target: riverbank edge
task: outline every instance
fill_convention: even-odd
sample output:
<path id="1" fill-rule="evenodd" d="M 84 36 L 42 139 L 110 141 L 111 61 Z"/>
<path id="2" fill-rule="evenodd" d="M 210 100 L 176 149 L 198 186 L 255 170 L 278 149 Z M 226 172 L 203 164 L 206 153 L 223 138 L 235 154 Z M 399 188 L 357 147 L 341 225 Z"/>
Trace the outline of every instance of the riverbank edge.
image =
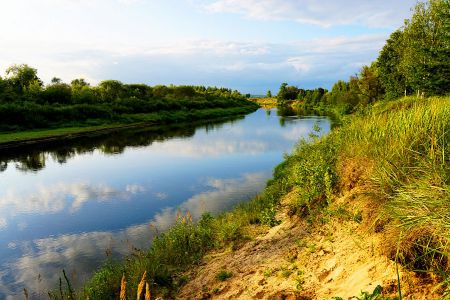
<path id="1" fill-rule="evenodd" d="M 448 239 L 448 231 L 436 221 L 448 217 L 435 214 L 429 217 L 433 220 L 432 224 L 416 224 L 422 231 L 412 230 L 404 221 L 401 214 L 416 214 L 415 221 L 422 222 L 421 207 L 435 205 L 436 201 L 445 201 L 450 190 L 445 180 L 441 182 L 442 187 L 430 189 L 428 180 L 441 176 L 449 168 L 441 160 L 448 146 L 450 97 L 421 100 L 410 98 L 381 103 L 363 114 L 350 116 L 343 125 L 322 138 L 312 136 L 313 140 L 300 142 L 281 164 L 275 168 L 273 177 L 261 194 L 229 211 L 215 217 L 206 214 L 197 222 L 193 222 L 188 212 L 181 212 L 172 228 L 155 239 L 150 249 L 118 262 L 109 261 L 98 270 L 80 292 L 80 300 L 87 296 L 91 299 L 119 298 L 121 293 L 135 299 L 136 293 L 145 282 L 150 283 L 152 294 L 166 298 L 175 298 L 184 286 L 195 279 L 195 271 L 208 264 L 208 256 L 222 256 L 221 252 L 234 253 L 271 228 L 276 228 L 280 222 L 279 216 L 280 210 L 285 210 L 288 217 L 296 217 L 304 220 L 302 227 L 310 233 L 323 228 L 329 219 L 337 218 L 339 222 L 364 223 L 367 235 L 382 234 L 382 241 L 377 249 L 385 259 L 397 262 L 412 270 L 416 261 L 427 264 L 436 262 L 436 252 L 440 255 L 449 248 L 438 248 L 437 242 Z M 388 187 L 379 185 L 373 175 L 397 178 L 403 169 L 409 170 L 411 162 L 431 159 L 443 166 L 443 170 L 426 166 L 417 173 L 433 175 L 429 178 L 411 173 L 400 182 L 384 182 Z M 429 273 L 438 276 L 435 286 L 416 284 L 422 291 L 444 293 L 448 287 L 439 272 L 449 267 L 444 264 L 439 265 L 429 264 L 428 269 L 419 276 L 429 278 Z M 408 202 L 404 208 L 395 200 L 415 191 L 410 182 L 427 187 L 418 195 L 423 201 L 420 208 Z M 347 200 L 354 206 L 351 210 L 339 203 L 342 193 L 349 192 L 359 187 L 363 187 L 361 194 L 365 200 L 351 195 Z M 219 297 L 227 290 L 209 286 L 205 283 L 205 289 L 193 291 L 202 297 Z M 234 276 L 223 263 L 222 270 L 210 276 L 216 285 Z M 293 247 L 301 247 L 312 253 L 320 250 L 314 245 L 301 240 L 292 240 Z M 424 256 L 417 252 L 416 245 L 426 243 L 428 237 L 432 239 L 431 252 Z M 386 153 L 399 162 L 390 166 L 383 165 Z M 389 295 L 398 293 L 395 282 L 387 287 Z M 298 269 L 297 286 L 303 286 L 302 271 Z M 290 193 L 291 202 L 281 206 L 281 200 Z M 402 149 L 416 149 L 421 150 L 400 154 Z M 252 255 L 257 256 L 256 248 L 249 248 Z M 279 241 L 277 237 L 271 234 L 272 241 Z M 283 275 L 294 273 L 285 269 Z M 329 235 L 323 235 L 323 239 L 330 239 Z M 344 227 L 340 230 L 348 230 L 353 227 Z M 424 198 L 424 194 L 428 194 L 430 198 Z M 393 131 L 396 138 L 391 139 Z M 441 139 L 436 142 L 435 135 Z M 202 271 L 211 273 L 211 269 Z"/>
<path id="2" fill-rule="evenodd" d="M 274 176 L 260 196 L 256 197 L 257 201 L 274 195 L 271 189 L 276 186 L 279 192 L 275 203 L 262 212 L 260 222 L 249 222 L 243 228 L 247 235 L 242 242 L 233 240 L 224 247 L 209 251 L 195 267 L 181 273 L 185 281 L 175 295 L 176 299 L 232 299 L 242 297 L 264 299 L 366 299 L 448 299 L 450 295 L 449 233 L 444 222 L 450 213 L 441 213 L 450 197 L 449 179 L 448 151 L 450 124 L 446 116 L 450 115 L 450 97 L 434 97 L 426 99 L 408 97 L 392 101 L 385 101 L 347 118 L 344 125 L 323 138 L 314 137 L 310 142 L 300 142 L 293 151 L 275 170 Z M 405 168 L 409 173 L 399 181 L 387 182 L 392 175 L 396 180 Z M 374 144 L 387 136 L 390 132 L 388 152 L 383 143 Z M 423 161 L 430 162 L 443 169 L 423 167 Z M 236 215 L 240 207 L 224 215 Z M 374 134 L 368 139 L 359 133 Z M 409 172 L 415 163 L 416 174 Z M 404 149 L 413 153 L 399 155 Z M 270 214 L 269 221 L 263 219 Z M 387 162 L 393 166 L 383 166 Z"/>
<path id="3" fill-rule="evenodd" d="M 92 137 L 104 135 L 116 131 L 137 128 L 166 125 L 170 125 L 194 121 L 217 121 L 226 119 L 235 116 L 241 116 L 255 111 L 260 107 L 249 106 L 247 107 L 219 108 L 203 110 L 199 110 L 186 112 L 177 112 L 177 120 L 173 121 L 169 118 L 162 117 L 157 121 L 144 121 L 146 122 L 108 124 L 95 126 L 77 127 L 64 127 L 60 128 L 25 131 L 13 133 L 6 133 L 0 134 L 0 152 L 18 148 L 26 147 L 30 146 L 47 144 L 86 137 Z M 213 115 L 210 119 L 205 113 Z M 155 116 L 155 114 L 147 114 L 144 116 Z"/>

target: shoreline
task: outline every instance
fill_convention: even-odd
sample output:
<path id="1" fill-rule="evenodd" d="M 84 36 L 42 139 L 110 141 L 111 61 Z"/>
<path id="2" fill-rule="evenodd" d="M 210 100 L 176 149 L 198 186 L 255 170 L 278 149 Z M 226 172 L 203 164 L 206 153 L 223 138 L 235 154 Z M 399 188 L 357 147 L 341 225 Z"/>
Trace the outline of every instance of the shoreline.
<path id="1" fill-rule="evenodd" d="M 237 108 L 219 108 L 204 110 L 191 111 L 183 114 L 179 120 L 172 121 L 168 118 L 163 118 L 159 121 L 146 121 L 126 124 L 128 123 L 109 124 L 93 126 L 79 127 L 64 127 L 51 129 L 33 130 L 11 133 L 0 133 L 0 152 L 37 145 L 44 145 L 73 140 L 86 137 L 93 137 L 105 135 L 114 132 L 130 129 L 158 126 L 169 126 L 182 123 L 204 121 L 206 122 L 217 121 L 239 116 L 246 115 L 255 111 L 260 108 L 252 107 L 239 107 Z M 23 137 L 13 138 L 9 139 L 4 137 L 9 135 L 16 136 L 17 134 L 24 135 Z M 211 117 L 201 115 L 206 112 L 211 113 Z M 220 112 L 220 116 L 216 115 Z"/>

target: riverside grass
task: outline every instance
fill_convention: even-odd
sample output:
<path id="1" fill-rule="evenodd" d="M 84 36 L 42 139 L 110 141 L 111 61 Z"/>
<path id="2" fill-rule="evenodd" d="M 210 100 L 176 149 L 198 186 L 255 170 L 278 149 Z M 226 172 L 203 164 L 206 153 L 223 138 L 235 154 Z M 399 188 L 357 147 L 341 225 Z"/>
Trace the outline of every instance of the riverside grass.
<path id="1" fill-rule="evenodd" d="M 286 156 L 284 162 L 275 168 L 274 175 L 262 193 L 250 201 L 239 205 L 233 210 L 215 217 L 205 213 L 198 222 L 192 222 L 189 215 L 179 214 L 175 224 L 170 230 L 157 237 L 148 251 L 138 253 L 120 262 L 108 262 L 94 274 L 92 278 L 78 294 L 79 299 L 117 299 L 120 295 L 122 282 L 127 281 L 127 299 L 133 299 L 136 295 L 141 276 L 145 271 L 154 295 L 175 296 L 178 288 L 188 280 L 179 274 L 199 262 L 206 253 L 213 249 L 228 247 L 232 249 L 251 237 L 247 229 L 254 224 L 277 225 L 274 212 L 282 196 L 295 189 L 298 197 L 291 205 L 291 211 L 305 217 L 313 211 L 325 210 L 327 205 L 339 191 L 339 182 L 346 181 L 346 174 L 337 167 L 350 160 L 370 163 L 366 180 L 375 205 L 379 209 L 377 219 L 385 219 L 388 237 L 385 250 L 406 267 L 416 271 L 431 272 L 441 276 L 443 285 L 448 284 L 450 227 L 450 169 L 449 152 L 450 130 L 450 97 L 424 99 L 406 98 L 395 101 L 377 103 L 373 106 L 345 118 L 342 125 L 323 138 L 312 132 L 309 139 L 300 141 L 291 154 Z"/>
<path id="2" fill-rule="evenodd" d="M 70 124 L 66 124 L 59 128 L 55 128 L 31 130 L 20 131 L 12 133 L 10 132 L 0 132 L 0 144 L 13 143 L 32 140 L 39 142 L 39 140 L 55 137 L 65 138 L 65 136 L 77 134 L 88 134 L 96 131 L 112 129 L 133 125 L 160 125 L 173 124 L 193 121 L 226 119 L 233 116 L 244 115 L 256 110 L 257 106 L 249 105 L 245 107 L 217 108 L 183 111 L 175 111 L 169 112 L 163 111 L 155 113 L 124 115 L 119 119 L 112 121 L 98 119 L 94 119 L 79 123 L 74 122 Z"/>

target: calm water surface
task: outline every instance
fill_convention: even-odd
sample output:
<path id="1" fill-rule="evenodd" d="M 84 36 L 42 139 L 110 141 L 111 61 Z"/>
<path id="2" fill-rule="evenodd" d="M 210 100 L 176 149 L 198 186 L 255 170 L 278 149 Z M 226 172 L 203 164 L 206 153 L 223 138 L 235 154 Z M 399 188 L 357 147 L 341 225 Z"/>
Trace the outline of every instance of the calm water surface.
<path id="1" fill-rule="evenodd" d="M 168 228 L 174 222 L 178 210 L 191 212 L 194 217 L 198 217 L 205 211 L 216 213 L 229 209 L 239 202 L 247 200 L 261 191 L 272 174 L 272 168 L 282 161 L 283 157 L 301 137 L 307 137 L 316 123 L 327 133 L 330 128 L 329 119 L 321 117 L 280 117 L 275 110 L 268 111 L 261 109 L 243 118 L 219 124 L 182 126 L 165 129 L 139 129 L 111 134 L 106 137 L 88 138 L 60 146 L 50 146 L 4 155 L 0 159 L 0 299 L 23 297 L 23 288 L 27 288 L 34 298 L 45 298 L 48 289 L 57 286 L 62 269 L 66 270 L 75 285 L 79 285 L 109 256 L 123 256 L 130 253 L 134 247 L 147 248 L 155 234 Z"/>

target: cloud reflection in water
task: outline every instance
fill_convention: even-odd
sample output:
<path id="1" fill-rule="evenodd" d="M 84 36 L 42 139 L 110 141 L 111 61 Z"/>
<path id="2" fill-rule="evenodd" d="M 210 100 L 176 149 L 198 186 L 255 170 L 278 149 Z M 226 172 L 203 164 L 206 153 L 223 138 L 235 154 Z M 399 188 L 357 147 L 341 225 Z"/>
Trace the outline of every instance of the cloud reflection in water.
<path id="1" fill-rule="evenodd" d="M 174 223 L 178 209 L 185 211 L 190 211 L 194 218 L 198 218 L 205 212 L 218 213 L 230 208 L 240 202 L 248 199 L 253 196 L 264 187 L 266 181 L 270 176 L 270 172 L 257 172 L 244 174 L 240 177 L 231 179 L 209 178 L 202 183 L 209 190 L 194 195 L 177 207 L 167 207 L 155 215 L 152 220 L 143 224 L 132 226 L 116 232 L 102 231 L 58 236 L 28 241 L 17 241 L 9 243 L 11 247 L 21 251 L 21 257 L 8 264 L 8 271 L 3 271 L 0 275 L 0 293 L 6 295 L 12 295 L 21 291 L 24 285 L 31 291 L 38 294 L 56 286 L 63 267 L 74 276 L 74 285 L 78 284 L 87 278 L 92 271 L 106 258 L 106 251 L 114 256 L 123 256 L 131 253 L 134 247 L 147 248 L 156 233 L 151 228 L 157 228 L 159 232 L 166 230 Z M 112 192 L 118 193 L 112 189 L 101 187 L 91 189 L 55 188 L 51 191 L 61 192 L 74 191 L 82 190 L 81 193 L 76 194 L 79 199 L 89 199 L 88 194 L 95 192 L 105 201 Z M 143 191 L 136 185 L 128 185 L 127 191 L 138 192 Z M 14 285 L 7 283 L 12 277 Z M 47 207 L 59 207 L 62 205 L 58 204 Z M 73 201 L 82 204 L 84 201 Z M 43 281 L 37 280 L 40 275 Z"/>

